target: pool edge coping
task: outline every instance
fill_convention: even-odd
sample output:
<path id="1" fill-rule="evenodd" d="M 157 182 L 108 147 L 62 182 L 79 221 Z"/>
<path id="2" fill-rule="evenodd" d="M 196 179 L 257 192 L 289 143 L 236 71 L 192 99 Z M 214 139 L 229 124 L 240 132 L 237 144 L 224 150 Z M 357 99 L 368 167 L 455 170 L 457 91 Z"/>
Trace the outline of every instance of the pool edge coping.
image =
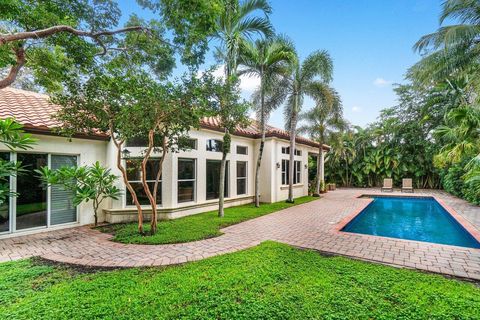
<path id="1" fill-rule="evenodd" d="M 465 250 L 471 250 L 480 251 L 480 248 L 475 248 L 443 244 L 432 242 L 421 241 L 406 239 L 381 236 L 357 233 L 354 232 L 342 231 L 343 228 L 354 219 L 374 201 L 374 199 L 368 198 L 362 198 L 362 196 L 370 196 L 401 197 L 428 198 L 432 198 L 439 203 L 441 207 L 449 213 L 451 217 L 473 237 L 476 241 L 480 243 L 480 231 L 475 227 L 465 218 L 458 213 L 441 199 L 434 195 L 430 195 L 396 194 L 392 194 L 390 193 L 387 195 L 371 193 L 362 193 L 364 192 L 358 194 L 353 198 L 365 201 L 365 205 L 361 206 L 348 215 L 335 225 L 334 233 L 339 234 L 347 234 L 371 238 L 373 237 L 378 238 L 391 239 L 399 241 L 404 241 L 416 243 L 427 244 L 437 246 L 445 246 L 464 249 Z"/>

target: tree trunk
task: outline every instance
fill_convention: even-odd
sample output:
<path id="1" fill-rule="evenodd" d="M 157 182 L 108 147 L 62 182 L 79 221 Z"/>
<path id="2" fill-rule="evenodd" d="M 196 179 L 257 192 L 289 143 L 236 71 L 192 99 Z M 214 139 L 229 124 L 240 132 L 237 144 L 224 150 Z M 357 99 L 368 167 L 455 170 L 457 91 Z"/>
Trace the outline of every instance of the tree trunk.
<path id="1" fill-rule="evenodd" d="M 93 201 L 94 217 L 94 226 L 97 227 L 98 225 L 98 203 L 97 205 L 95 198 Z"/>
<path id="2" fill-rule="evenodd" d="M 130 193 L 132 197 L 134 203 L 137 209 L 138 215 L 138 229 L 139 233 L 143 234 L 143 215 L 142 208 L 139 202 L 135 191 L 129 182 L 127 173 L 121 162 L 122 159 L 121 152 L 123 142 L 116 141 L 116 140 L 112 135 L 112 139 L 117 149 L 117 168 L 121 171 L 123 180 L 127 189 Z M 112 126 L 109 132 L 114 132 Z"/>
<path id="3" fill-rule="evenodd" d="M 226 163 L 226 159 L 227 153 L 225 149 L 225 145 L 224 143 L 224 148 L 222 152 L 222 158 L 220 166 L 220 174 L 219 181 L 220 179 L 219 186 L 219 201 L 218 216 L 220 217 L 224 217 L 224 205 L 225 185 L 225 177 Z M 224 141 L 225 143 L 225 138 Z"/>
<path id="4" fill-rule="evenodd" d="M 316 180 L 315 192 L 314 196 L 320 196 L 321 176 L 321 169 L 323 152 L 322 150 L 322 146 L 320 143 L 318 158 L 317 156 L 317 161 Z"/>
<path id="5" fill-rule="evenodd" d="M 290 133 L 290 143 L 289 166 L 289 183 L 288 196 L 287 203 L 294 203 L 293 192 L 294 170 L 294 161 L 296 140 L 296 133 L 298 105 L 298 94 L 295 94 L 294 101 L 294 106 L 292 112 L 291 118 Z"/>
<path id="6" fill-rule="evenodd" d="M 262 83 L 261 94 L 261 108 L 260 121 L 261 139 L 259 152 L 257 160 L 255 176 L 255 206 L 258 207 L 260 206 L 260 199 L 259 180 L 259 176 L 261 164 L 261 162 L 263 154 L 265 142 L 265 130 L 266 132 L 265 126 L 266 118 L 265 120 L 264 93 L 263 85 Z"/>

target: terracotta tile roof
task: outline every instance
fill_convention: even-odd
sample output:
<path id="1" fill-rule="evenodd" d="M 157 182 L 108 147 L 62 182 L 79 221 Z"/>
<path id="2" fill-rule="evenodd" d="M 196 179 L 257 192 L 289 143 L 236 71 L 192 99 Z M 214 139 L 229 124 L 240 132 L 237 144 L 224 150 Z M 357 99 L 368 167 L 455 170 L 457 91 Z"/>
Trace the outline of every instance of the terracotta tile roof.
<path id="1" fill-rule="evenodd" d="M 13 118 L 24 126 L 25 131 L 33 133 L 46 134 L 54 134 L 53 129 L 58 127 L 62 124 L 51 117 L 62 107 L 50 103 L 48 95 L 38 93 L 9 87 L 0 90 L 0 119 L 9 118 Z M 107 140 L 108 136 L 100 133 L 93 135 L 77 135 L 74 137 L 83 138 Z"/>
<path id="2" fill-rule="evenodd" d="M 60 122 L 56 121 L 52 117 L 60 108 L 60 106 L 50 103 L 48 96 L 43 94 L 8 87 L 4 89 L 0 89 L 0 119 L 11 117 L 23 125 L 26 131 L 36 133 L 51 134 L 53 129 L 60 126 Z M 236 135 L 248 137 L 256 139 L 260 137 L 259 123 L 253 119 L 246 128 L 238 128 L 234 134 Z M 277 128 L 267 125 L 266 137 L 275 137 L 289 141 L 289 135 L 288 131 Z M 221 132 L 222 130 L 219 124 L 219 119 L 215 117 L 205 117 L 201 123 L 201 127 Z M 303 137 L 297 136 L 296 142 L 301 144 L 318 147 L 318 143 Z M 106 135 L 98 134 L 89 138 L 100 138 L 105 139 Z M 324 146 L 328 149 L 330 147 Z"/>
<path id="3" fill-rule="evenodd" d="M 237 128 L 235 135 L 236 135 L 254 138 L 256 139 L 261 137 L 260 130 L 260 123 L 252 118 L 248 126 L 244 128 Z M 290 136 L 288 131 L 268 125 L 266 127 L 266 137 L 274 137 L 290 141 Z M 219 124 L 219 119 L 216 117 L 209 117 L 202 119 L 201 126 L 203 128 L 217 131 L 222 132 L 222 130 Z M 297 143 L 319 148 L 317 147 L 320 145 L 316 142 L 307 138 L 301 136 L 297 136 L 296 141 Z M 324 144 L 324 149 L 330 149 L 330 147 Z"/>

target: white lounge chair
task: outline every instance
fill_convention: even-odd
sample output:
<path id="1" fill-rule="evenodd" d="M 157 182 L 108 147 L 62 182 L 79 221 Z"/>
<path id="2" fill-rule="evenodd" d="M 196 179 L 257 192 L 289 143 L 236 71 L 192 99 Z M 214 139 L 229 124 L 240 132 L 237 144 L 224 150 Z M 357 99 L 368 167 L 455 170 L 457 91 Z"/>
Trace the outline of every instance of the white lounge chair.
<path id="1" fill-rule="evenodd" d="M 412 179 L 408 178 L 404 178 L 403 180 L 402 178 L 402 186 L 401 191 L 404 192 L 414 192 Z"/>
<path id="2" fill-rule="evenodd" d="M 393 179 L 389 179 L 391 178 L 387 179 L 384 179 L 383 186 L 381 189 L 382 192 L 386 191 L 393 192 Z"/>

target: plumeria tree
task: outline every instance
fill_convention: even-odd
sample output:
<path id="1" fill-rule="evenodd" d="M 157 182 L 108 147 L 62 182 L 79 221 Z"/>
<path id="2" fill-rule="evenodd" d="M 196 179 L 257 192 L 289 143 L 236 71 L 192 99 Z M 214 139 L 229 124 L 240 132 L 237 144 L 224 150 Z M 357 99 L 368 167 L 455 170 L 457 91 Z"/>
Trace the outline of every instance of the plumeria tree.
<path id="1" fill-rule="evenodd" d="M 65 190 L 72 193 L 73 203 L 76 207 L 83 202 L 87 202 L 91 201 L 94 214 L 94 226 L 98 225 L 98 212 L 101 205 L 105 200 L 110 199 L 118 200 L 121 194 L 121 191 L 115 184 L 118 177 L 111 173 L 111 170 L 101 166 L 98 161 L 94 164 L 89 166 L 71 167 L 63 167 L 54 170 L 44 167 L 35 171 L 39 174 L 46 185 L 58 185 Z"/>

